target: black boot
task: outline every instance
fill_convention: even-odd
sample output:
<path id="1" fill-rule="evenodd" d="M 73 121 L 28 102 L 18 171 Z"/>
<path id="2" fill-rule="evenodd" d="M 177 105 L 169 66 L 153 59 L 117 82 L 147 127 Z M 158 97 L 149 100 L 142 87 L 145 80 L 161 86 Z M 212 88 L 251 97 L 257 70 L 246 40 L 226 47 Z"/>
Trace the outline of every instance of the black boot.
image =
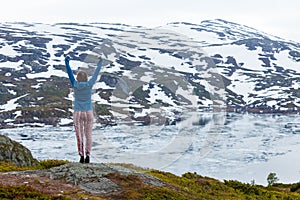
<path id="1" fill-rule="evenodd" d="M 79 163 L 80 161 L 80 163 L 84 163 L 84 156 L 81 156 L 80 159 Z"/>
<path id="2" fill-rule="evenodd" d="M 86 156 L 85 161 L 85 163 L 89 163 L 90 161 L 90 157 L 88 156 Z"/>

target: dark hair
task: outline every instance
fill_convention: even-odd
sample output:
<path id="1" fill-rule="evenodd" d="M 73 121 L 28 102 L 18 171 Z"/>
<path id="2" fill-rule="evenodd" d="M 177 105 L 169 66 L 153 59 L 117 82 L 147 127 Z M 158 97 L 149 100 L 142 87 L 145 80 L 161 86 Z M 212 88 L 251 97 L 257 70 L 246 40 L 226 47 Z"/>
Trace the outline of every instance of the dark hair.
<path id="1" fill-rule="evenodd" d="M 76 78 L 77 81 L 80 82 L 87 82 L 88 81 L 88 77 L 86 72 L 81 70 L 79 71 L 78 72 Z"/>

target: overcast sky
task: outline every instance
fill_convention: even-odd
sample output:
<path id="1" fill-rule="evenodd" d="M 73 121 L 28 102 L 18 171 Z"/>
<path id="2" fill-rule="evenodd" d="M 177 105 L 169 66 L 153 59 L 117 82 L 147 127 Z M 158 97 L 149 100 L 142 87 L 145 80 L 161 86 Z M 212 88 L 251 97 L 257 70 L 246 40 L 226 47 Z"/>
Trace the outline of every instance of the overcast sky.
<path id="1" fill-rule="evenodd" d="M 267 33 L 295 41 L 300 42 L 300 0 L 253 0 L 249 1 L 235 0 L 149 0 L 56 0 L 6 0 L 1 2 L 0 22 L 40 22 L 45 23 L 68 22 L 112 22 L 123 23 L 131 25 L 140 25 L 148 27 L 154 27 L 164 25 L 170 22 L 176 22 L 181 21 L 193 23 L 199 23 L 204 20 L 215 19 L 223 19 L 252 27 Z"/>

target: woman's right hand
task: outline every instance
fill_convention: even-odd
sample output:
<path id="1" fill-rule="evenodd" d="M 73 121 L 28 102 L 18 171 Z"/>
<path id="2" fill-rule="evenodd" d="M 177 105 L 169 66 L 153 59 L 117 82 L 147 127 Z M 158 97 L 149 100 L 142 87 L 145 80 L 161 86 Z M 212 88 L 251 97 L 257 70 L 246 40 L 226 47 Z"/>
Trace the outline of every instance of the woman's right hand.
<path id="1" fill-rule="evenodd" d="M 70 56 L 68 55 L 65 56 L 65 61 L 69 62 L 70 60 Z"/>

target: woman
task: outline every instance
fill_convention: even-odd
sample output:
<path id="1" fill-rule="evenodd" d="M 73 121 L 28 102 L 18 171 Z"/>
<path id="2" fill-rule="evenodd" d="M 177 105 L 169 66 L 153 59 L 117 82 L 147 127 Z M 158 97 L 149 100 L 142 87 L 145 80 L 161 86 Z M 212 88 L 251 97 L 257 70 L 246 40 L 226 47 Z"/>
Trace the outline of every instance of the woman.
<path id="1" fill-rule="evenodd" d="M 71 84 L 71 85 L 74 90 L 74 123 L 77 141 L 78 151 L 79 156 L 80 154 L 80 163 L 90 163 L 90 155 L 92 144 L 92 130 L 94 117 L 92 103 L 91 98 L 92 92 L 92 88 L 97 79 L 99 73 L 102 66 L 102 61 L 101 57 L 93 76 L 89 81 L 86 71 L 80 71 L 78 72 L 75 80 L 73 73 L 69 64 L 70 58 L 69 56 L 65 56 L 65 63 L 67 71 Z M 86 156 L 84 159 L 84 137 L 86 141 L 85 148 L 85 152 Z"/>

